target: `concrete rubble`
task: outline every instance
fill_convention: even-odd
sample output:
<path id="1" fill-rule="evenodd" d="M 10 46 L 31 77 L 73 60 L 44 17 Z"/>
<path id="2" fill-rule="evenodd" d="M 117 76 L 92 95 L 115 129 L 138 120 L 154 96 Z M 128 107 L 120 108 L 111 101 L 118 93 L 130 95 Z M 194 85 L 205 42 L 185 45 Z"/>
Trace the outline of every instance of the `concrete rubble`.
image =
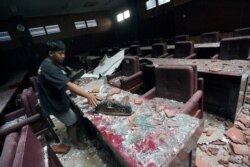
<path id="1" fill-rule="evenodd" d="M 210 114 L 204 113 L 204 117 L 205 123 L 204 130 L 198 142 L 196 153 L 196 160 L 193 164 L 193 166 L 202 167 L 245 167 L 250 166 L 250 84 L 248 84 L 248 89 L 246 90 L 246 94 L 245 103 L 240 113 L 236 119 L 234 123 L 230 122 L 230 121 L 220 117 Z M 112 163 L 112 156 L 108 155 L 104 148 L 97 148 L 93 142 L 88 139 L 85 134 L 81 133 L 81 137 L 84 142 L 89 144 L 89 147 L 84 150 L 78 150 L 73 147 L 67 139 L 66 135 L 65 128 L 59 121 L 54 118 L 53 119 L 56 125 L 56 131 L 62 141 L 67 144 L 71 146 L 71 150 L 66 154 L 57 154 L 57 155 L 64 166 L 80 166 L 78 167 L 85 166 L 104 166 L 114 166 L 115 162 Z M 135 99 L 135 104 L 141 105 L 141 99 Z M 168 113 L 168 111 L 164 111 L 170 118 L 172 113 Z M 161 106 L 156 106 L 156 110 L 161 110 Z M 131 123 L 133 123 L 133 118 L 131 118 Z"/>
<path id="2" fill-rule="evenodd" d="M 209 166 L 214 167 L 245 167 L 250 166 L 250 100 L 249 102 L 250 94 L 250 84 L 248 84 L 248 89 L 246 90 L 246 94 L 245 103 L 237 117 L 234 123 L 231 123 L 227 120 L 222 119 L 216 116 L 205 114 L 205 127 L 203 133 L 198 141 L 198 145 L 196 155 L 196 166 L 199 167 Z"/>

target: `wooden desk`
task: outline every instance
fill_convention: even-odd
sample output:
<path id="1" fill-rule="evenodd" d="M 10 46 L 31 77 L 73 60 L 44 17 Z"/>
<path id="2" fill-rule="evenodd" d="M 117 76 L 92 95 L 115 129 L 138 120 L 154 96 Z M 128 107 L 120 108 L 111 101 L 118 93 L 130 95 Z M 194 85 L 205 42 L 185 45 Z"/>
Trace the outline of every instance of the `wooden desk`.
<path id="1" fill-rule="evenodd" d="M 171 59 L 151 58 L 147 58 L 153 62 L 155 66 L 162 65 L 171 65 L 175 64 L 184 65 L 196 65 L 198 70 L 198 76 L 204 78 L 204 103 L 205 111 L 224 116 L 232 120 L 234 120 L 235 117 L 243 104 L 245 94 L 245 90 L 247 85 L 249 75 L 247 71 L 250 70 L 250 61 L 244 60 L 222 60 L 200 59 Z"/>
<path id="2" fill-rule="evenodd" d="M 11 88 L 20 86 L 20 85 L 26 76 L 27 76 L 28 72 L 29 71 L 23 71 L 19 72 L 10 74 L 8 81 L 7 80 L 4 86 L 3 84 L 0 88 L 0 92 L 1 91 L 7 90 Z"/>
<path id="3" fill-rule="evenodd" d="M 113 153 L 120 166 L 178 166 L 186 166 L 191 165 L 192 150 L 195 150 L 197 141 L 201 134 L 203 129 L 204 123 L 203 121 L 189 116 L 185 114 L 178 113 L 183 103 L 175 102 L 171 100 L 157 98 L 153 100 L 144 100 L 143 104 L 139 105 L 134 104 L 134 100 L 138 95 L 123 91 L 120 93 L 114 95 L 111 97 L 119 101 L 125 96 L 129 96 L 132 110 L 136 115 L 132 124 L 131 123 L 126 116 L 109 116 L 101 114 L 93 114 L 93 108 L 83 107 L 83 102 L 77 97 L 71 97 L 72 100 L 84 114 L 84 115 L 91 123 L 95 128 L 99 137 L 103 140 Z M 170 110 L 174 110 L 176 112 L 176 116 L 172 118 L 168 118 L 160 108 L 165 108 Z M 106 92 L 110 92 L 110 88 L 108 88 Z M 98 96 L 103 95 L 103 93 L 99 93 Z"/>
<path id="4" fill-rule="evenodd" d="M 29 71 L 23 71 L 18 73 L 12 74 L 12 76 L 6 83 L 6 84 L 0 87 L 0 116 L 4 110 L 9 102 L 10 102 L 16 92 L 17 89 L 21 84 L 26 76 L 27 76 L 28 72 Z"/>
<path id="5" fill-rule="evenodd" d="M 213 56 L 217 53 L 219 52 L 220 42 L 215 42 L 213 43 L 198 43 L 194 44 L 194 48 L 198 49 L 197 50 L 197 57 L 200 59 L 209 58 Z M 144 46 L 140 47 L 141 50 L 143 54 L 144 55 L 151 54 L 152 50 L 152 46 Z M 175 49 L 175 45 L 167 45 L 168 52 L 171 54 L 172 54 L 174 49 Z M 124 49 L 129 49 L 127 48 L 121 48 Z"/>
<path id="6" fill-rule="evenodd" d="M 0 104 L 0 116 L 7 105 L 8 103 L 12 98 L 15 93 L 17 88 L 11 88 L 13 89 L 3 90 L 5 91 L 0 91 L 0 99 L 1 97 Z"/>
<path id="7" fill-rule="evenodd" d="M 212 43 L 198 43 L 194 44 L 194 47 L 197 48 L 219 48 L 220 46 L 220 42 L 216 42 Z"/>
<path id="8" fill-rule="evenodd" d="M 219 53 L 220 47 L 220 42 L 216 42 L 214 43 L 200 43 L 194 44 L 194 46 L 196 49 L 197 58 L 200 59 L 209 59 L 214 56 L 214 55 Z"/>
<path id="9" fill-rule="evenodd" d="M 212 43 L 198 43 L 194 44 L 194 47 L 197 48 L 219 48 L 220 46 L 220 42 L 216 42 Z M 141 49 L 142 50 L 152 50 L 152 46 L 144 46 L 140 47 Z M 175 45 L 167 45 L 167 48 L 170 49 L 175 49 Z"/>

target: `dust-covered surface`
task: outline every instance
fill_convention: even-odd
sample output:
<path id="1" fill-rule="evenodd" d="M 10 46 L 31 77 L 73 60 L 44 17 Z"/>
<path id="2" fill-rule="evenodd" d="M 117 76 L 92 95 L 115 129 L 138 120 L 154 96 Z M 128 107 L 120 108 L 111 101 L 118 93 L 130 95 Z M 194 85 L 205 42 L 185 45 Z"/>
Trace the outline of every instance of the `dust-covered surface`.
<path id="1" fill-rule="evenodd" d="M 148 58 L 146 59 L 152 60 L 155 66 L 162 65 L 181 65 L 179 64 L 188 65 L 196 65 L 199 72 L 206 72 L 231 75 L 241 75 L 250 69 L 250 61 L 244 60 L 229 60 L 209 59 L 172 59 L 152 58 Z"/>
<path id="2" fill-rule="evenodd" d="M 151 100 L 141 99 L 141 103 L 137 105 L 136 100 L 140 96 L 124 91 L 116 91 L 111 87 L 107 85 L 102 85 L 99 92 L 95 94 L 98 97 L 104 97 L 104 99 L 115 100 L 121 103 L 126 97 L 132 108 L 133 115 L 129 117 L 121 116 L 111 116 L 96 112 L 93 108 L 89 107 L 84 98 L 76 96 L 71 97 L 72 101 L 81 109 L 84 114 L 95 126 L 101 134 L 123 159 L 125 159 L 128 164 L 132 166 L 146 166 L 150 165 L 157 166 L 167 166 L 176 160 L 183 158 L 176 155 L 181 152 L 186 155 L 188 153 L 184 151 L 189 151 L 196 147 L 196 143 L 202 130 L 197 130 L 203 127 L 199 119 L 194 118 L 184 114 L 179 113 L 184 104 L 180 102 L 158 98 Z M 170 116 L 165 114 L 173 110 L 175 114 Z"/>
<path id="3" fill-rule="evenodd" d="M 225 135 L 226 131 L 234 127 L 240 130 L 244 137 L 243 138 L 244 143 L 239 145 L 244 145 L 249 148 L 250 136 L 249 134 L 250 128 L 246 127 L 247 119 L 245 120 L 243 118 L 249 118 L 250 108 L 250 85 L 248 85 L 248 89 L 246 93 L 247 97 L 245 100 L 245 104 L 242 111 L 239 115 L 238 119 L 243 119 L 235 122 L 235 125 L 230 121 L 211 114 L 204 113 L 204 122 L 205 120 L 204 130 L 198 142 L 198 146 L 196 150 L 196 166 L 202 167 L 206 166 L 215 167 L 245 167 L 250 165 L 249 155 L 244 155 L 236 154 L 231 146 L 232 140 Z M 71 144 L 71 151 L 64 155 L 57 154 L 64 167 L 65 166 L 81 166 L 85 167 L 92 166 L 100 167 L 105 166 L 115 166 L 117 165 L 110 154 L 109 155 L 104 147 L 97 146 L 93 142 L 89 140 L 83 132 L 80 135 L 82 139 L 85 143 L 89 143 L 91 145 L 85 150 L 81 150 L 75 149 Z M 67 139 L 66 134 L 66 129 L 60 122 L 55 119 L 52 120 L 55 122 L 56 128 L 56 132 L 59 136 L 65 143 L 70 145 L 70 143 Z M 162 107 L 158 107 L 158 109 L 162 109 Z M 241 122 L 246 121 L 245 124 Z M 173 101 L 171 102 L 176 105 Z M 93 84 L 93 89 L 95 86 Z"/>
<path id="4" fill-rule="evenodd" d="M 88 145 L 85 149 L 81 150 L 75 148 L 71 143 L 67 135 L 66 128 L 61 122 L 54 117 L 52 117 L 52 119 L 55 124 L 55 129 L 62 143 L 66 144 L 66 145 L 70 146 L 70 151 L 66 154 L 57 154 L 58 157 L 64 167 L 112 167 L 117 166 L 117 165 L 116 161 L 112 158 L 110 154 L 103 146 L 100 142 L 95 139 L 90 140 L 88 136 L 86 136 L 86 134 L 83 129 L 78 129 L 78 136 L 80 140 Z M 56 144 L 54 142 L 50 142 L 50 145 Z"/>

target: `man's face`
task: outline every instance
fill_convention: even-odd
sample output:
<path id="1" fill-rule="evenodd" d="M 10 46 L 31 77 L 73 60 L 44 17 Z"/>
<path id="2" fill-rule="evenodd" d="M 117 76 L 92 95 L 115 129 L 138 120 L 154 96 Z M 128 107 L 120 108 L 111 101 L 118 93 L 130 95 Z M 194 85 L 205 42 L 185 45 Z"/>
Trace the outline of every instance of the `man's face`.
<path id="1" fill-rule="evenodd" d="M 65 57 L 65 50 L 60 50 L 62 51 L 49 51 L 49 55 L 50 59 L 51 59 L 56 62 L 58 63 L 62 63 Z"/>

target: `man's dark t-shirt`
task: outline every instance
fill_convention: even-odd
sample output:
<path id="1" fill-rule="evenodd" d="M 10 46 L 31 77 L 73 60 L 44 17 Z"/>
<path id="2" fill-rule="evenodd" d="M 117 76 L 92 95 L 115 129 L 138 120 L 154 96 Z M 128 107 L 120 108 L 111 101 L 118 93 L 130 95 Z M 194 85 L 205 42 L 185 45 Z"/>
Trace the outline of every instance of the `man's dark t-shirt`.
<path id="1" fill-rule="evenodd" d="M 66 84 L 71 80 L 65 76 L 61 70 L 60 66 L 56 63 L 49 59 L 45 59 L 41 64 L 38 73 L 38 83 L 39 97 L 43 112 L 43 114 L 47 115 L 54 114 L 59 114 L 65 112 L 69 110 L 70 103 L 68 98 L 66 94 Z"/>

